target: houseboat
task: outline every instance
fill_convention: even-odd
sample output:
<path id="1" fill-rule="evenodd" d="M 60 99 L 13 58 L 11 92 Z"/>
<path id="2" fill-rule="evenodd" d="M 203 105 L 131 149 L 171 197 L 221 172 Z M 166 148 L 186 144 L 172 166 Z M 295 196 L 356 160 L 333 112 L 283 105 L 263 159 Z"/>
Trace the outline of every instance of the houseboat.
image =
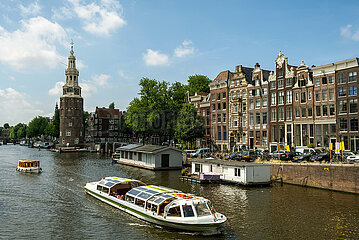
<path id="1" fill-rule="evenodd" d="M 224 215 L 215 211 L 210 201 L 204 198 L 184 193 L 180 191 L 159 186 L 147 185 L 137 180 L 114 177 L 107 177 L 97 182 L 86 183 L 85 191 L 89 194 L 108 204 L 113 206 L 143 220 L 165 227 L 192 232 L 196 232 L 203 235 L 209 235 L 220 234 L 222 225 L 227 219 Z"/>
<path id="2" fill-rule="evenodd" d="M 20 172 L 33 173 L 40 173 L 42 172 L 42 168 L 40 166 L 40 161 L 36 160 L 20 160 L 18 161 L 18 165 L 16 169 L 16 170 Z"/>

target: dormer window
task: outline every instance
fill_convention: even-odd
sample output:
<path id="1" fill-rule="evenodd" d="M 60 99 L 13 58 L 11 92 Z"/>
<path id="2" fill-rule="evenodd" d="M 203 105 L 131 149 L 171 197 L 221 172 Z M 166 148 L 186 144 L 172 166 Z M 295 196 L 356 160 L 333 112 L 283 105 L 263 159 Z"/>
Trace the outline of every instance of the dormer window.
<path id="1" fill-rule="evenodd" d="M 305 79 L 300 79 L 299 82 L 299 87 L 301 87 L 306 86 L 306 83 Z"/>
<path id="2" fill-rule="evenodd" d="M 283 77 L 283 68 L 279 68 L 278 70 L 277 68 L 277 73 L 278 77 Z"/>

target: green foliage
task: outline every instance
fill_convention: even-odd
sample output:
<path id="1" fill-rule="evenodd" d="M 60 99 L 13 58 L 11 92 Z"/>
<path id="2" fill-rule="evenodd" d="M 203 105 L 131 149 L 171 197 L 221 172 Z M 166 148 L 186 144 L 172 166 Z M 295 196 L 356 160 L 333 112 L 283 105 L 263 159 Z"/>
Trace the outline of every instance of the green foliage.
<path id="1" fill-rule="evenodd" d="M 30 122 L 26 130 L 26 133 L 27 137 L 31 138 L 32 137 L 37 137 L 43 135 L 45 129 L 48 124 L 48 123 L 45 117 L 39 116 L 40 117 L 36 117 L 32 120 Z"/>
<path id="2" fill-rule="evenodd" d="M 11 127 L 10 128 L 9 138 L 14 139 L 20 138 L 24 138 L 27 135 L 25 133 L 25 136 L 24 136 L 23 132 L 26 127 L 26 125 L 21 123 L 19 123 L 15 126 Z M 21 130 L 19 133 L 20 128 Z"/>
<path id="3" fill-rule="evenodd" d="M 179 118 L 176 125 L 175 132 L 175 136 L 180 140 L 189 142 L 194 140 L 194 139 L 203 137 L 205 132 L 205 129 L 203 121 L 201 117 L 198 113 L 195 107 L 191 104 L 185 104 L 182 109 L 181 109 Z"/>
<path id="4" fill-rule="evenodd" d="M 61 110 L 57 109 L 55 111 L 54 121 L 53 119 L 53 125 L 55 126 L 54 135 L 51 136 L 55 137 L 59 137 L 60 129 L 60 111 Z"/>
<path id="5" fill-rule="evenodd" d="M 207 76 L 201 75 L 192 75 L 194 76 L 189 76 L 188 83 L 188 90 L 191 95 L 192 95 L 196 92 L 210 93 L 210 88 L 209 86 L 211 82 L 211 81 Z"/>
<path id="6" fill-rule="evenodd" d="M 110 105 L 109 103 L 109 108 L 112 109 L 116 108 L 115 107 L 115 105 L 113 101 Z"/>
<path id="7" fill-rule="evenodd" d="M 10 127 L 9 123 L 6 123 L 2 126 L 6 129 L 10 128 Z"/>
<path id="8" fill-rule="evenodd" d="M 17 137 L 21 139 L 26 137 L 26 125 L 24 124 L 23 126 L 18 129 L 17 133 Z"/>
<path id="9" fill-rule="evenodd" d="M 118 127 L 120 133 L 126 135 L 131 135 L 133 131 L 129 125 L 127 124 L 126 123 L 125 119 L 125 115 L 128 113 L 124 112 L 123 113 L 121 116 L 119 120 Z"/>
<path id="10" fill-rule="evenodd" d="M 311 143 L 306 146 L 309 148 L 314 148 L 314 144 L 312 143 Z"/>
<path id="11" fill-rule="evenodd" d="M 45 135 L 47 136 L 56 137 L 56 126 L 52 123 L 50 124 L 48 124 L 44 130 Z"/>

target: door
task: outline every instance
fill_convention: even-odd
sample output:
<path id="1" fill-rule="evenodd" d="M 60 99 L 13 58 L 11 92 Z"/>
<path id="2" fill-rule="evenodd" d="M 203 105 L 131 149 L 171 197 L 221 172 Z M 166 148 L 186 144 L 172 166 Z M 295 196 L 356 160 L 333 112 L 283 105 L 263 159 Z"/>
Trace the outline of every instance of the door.
<path id="1" fill-rule="evenodd" d="M 166 168 L 164 167 L 169 167 L 169 154 L 162 154 L 161 157 L 161 167 Z"/>
<path id="2" fill-rule="evenodd" d="M 250 144 L 249 148 L 252 149 L 254 148 L 254 138 L 250 138 L 249 140 L 251 141 L 249 141 L 250 143 L 249 146 Z"/>

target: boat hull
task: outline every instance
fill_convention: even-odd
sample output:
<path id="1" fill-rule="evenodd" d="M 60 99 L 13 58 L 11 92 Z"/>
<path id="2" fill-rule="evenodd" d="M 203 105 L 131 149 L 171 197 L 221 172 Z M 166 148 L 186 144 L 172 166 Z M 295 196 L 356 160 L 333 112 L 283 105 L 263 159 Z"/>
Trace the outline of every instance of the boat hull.
<path id="1" fill-rule="evenodd" d="M 17 167 L 16 170 L 20 172 L 29 173 L 41 173 L 42 171 L 42 169 L 40 167 L 28 168 Z"/>
<path id="2" fill-rule="evenodd" d="M 118 199 L 110 197 L 100 193 L 96 193 L 95 191 L 85 188 L 86 192 L 90 195 L 104 202 L 125 212 L 145 221 L 158 225 L 174 229 L 200 233 L 202 235 L 213 235 L 221 233 L 221 227 L 222 222 L 207 224 L 190 223 L 176 222 L 170 221 L 152 212 L 147 211 L 143 209 L 142 211 L 134 209 L 133 205 L 125 201 Z"/>

